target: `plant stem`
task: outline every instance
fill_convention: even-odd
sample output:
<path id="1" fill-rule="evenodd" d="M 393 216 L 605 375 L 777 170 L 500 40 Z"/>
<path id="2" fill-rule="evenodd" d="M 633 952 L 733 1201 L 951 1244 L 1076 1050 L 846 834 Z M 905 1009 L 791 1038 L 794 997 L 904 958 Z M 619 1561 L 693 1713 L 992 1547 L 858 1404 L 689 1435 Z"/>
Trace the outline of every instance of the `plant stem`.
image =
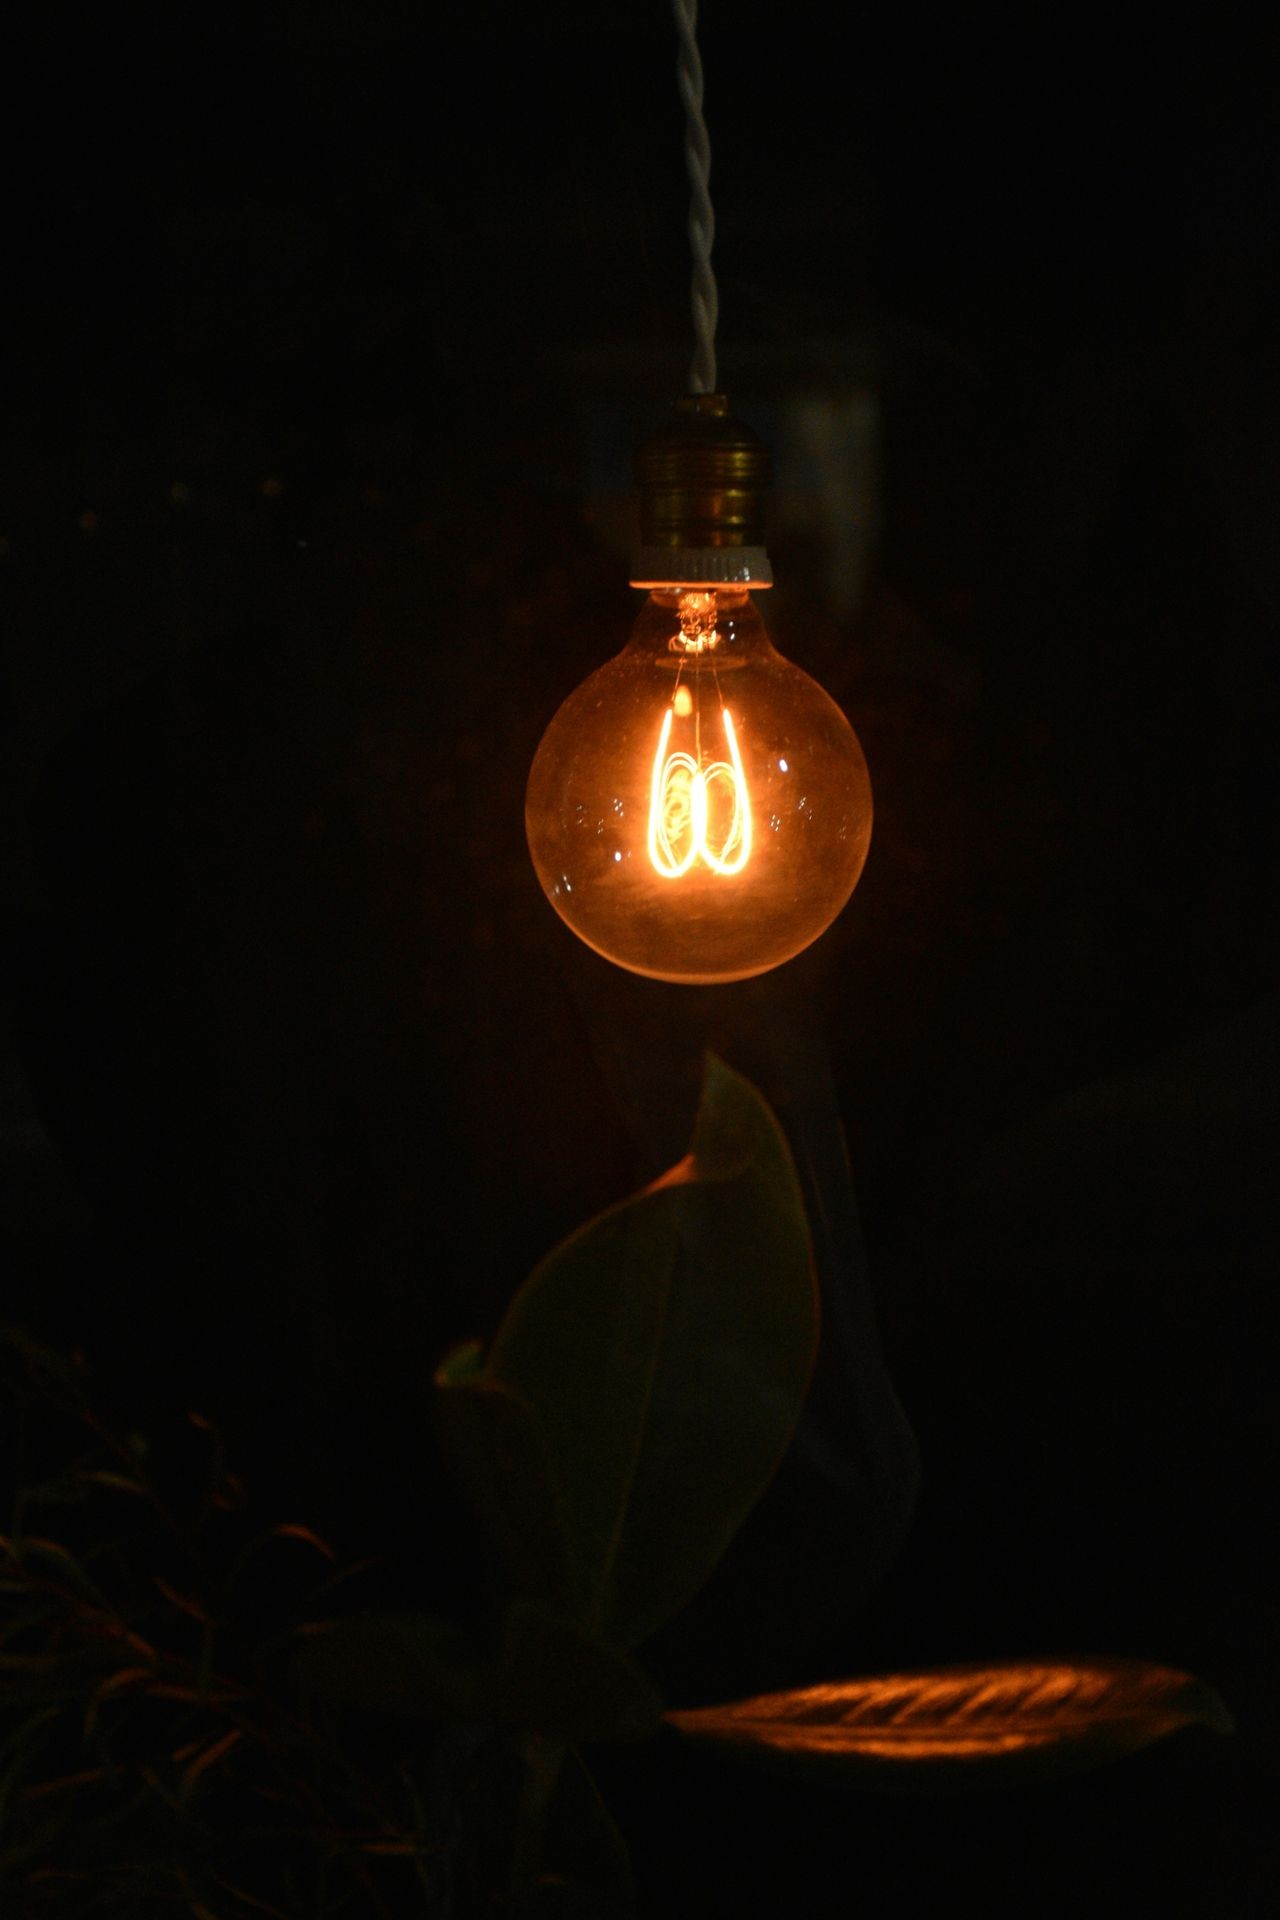
<path id="1" fill-rule="evenodd" d="M 517 1896 L 536 1881 L 541 1862 L 543 1837 L 546 1817 L 566 1752 L 564 1744 L 531 1734 L 522 1744 L 523 1772 L 512 1861 L 511 1890 Z"/>

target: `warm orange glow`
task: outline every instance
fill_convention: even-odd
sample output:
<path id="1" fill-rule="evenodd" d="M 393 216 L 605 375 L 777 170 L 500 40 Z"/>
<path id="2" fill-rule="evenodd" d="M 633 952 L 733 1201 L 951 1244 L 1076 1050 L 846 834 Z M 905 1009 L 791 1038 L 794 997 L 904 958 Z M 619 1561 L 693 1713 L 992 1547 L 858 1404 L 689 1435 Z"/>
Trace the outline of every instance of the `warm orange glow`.
<path id="1" fill-rule="evenodd" d="M 525 809 L 529 844 L 541 884 L 557 913 L 595 952 L 642 975 L 691 985 L 743 980 L 788 960 L 819 936 L 847 900 L 865 860 L 871 825 L 870 785 L 857 739 L 840 709 L 807 675 L 776 653 L 746 589 L 655 590 L 638 616 L 630 642 L 568 697 L 543 736 L 530 776 Z"/>
<path id="2" fill-rule="evenodd" d="M 1096 1659 L 1074 1662 L 1014 1662 L 992 1667 L 980 1665 L 835 1682 L 704 1709 L 668 1713 L 667 1720 L 686 1734 L 741 1746 L 896 1765 L 926 1762 L 935 1767 L 1006 1760 L 1015 1755 L 1055 1757 L 1059 1766 L 1091 1751 L 1125 1751 L 1196 1720 L 1225 1731 L 1231 1722 L 1218 1697 L 1186 1674 L 1138 1661 Z"/>
<path id="3" fill-rule="evenodd" d="M 751 855 L 752 821 L 748 788 L 732 717 L 727 707 L 720 710 L 730 760 L 716 760 L 704 765 L 687 751 L 668 752 L 674 714 L 687 716 L 693 705 L 686 688 L 679 688 L 663 718 L 652 770 L 648 828 L 648 853 L 655 870 L 665 878 L 682 878 L 699 859 L 714 872 L 727 877 L 741 872 Z"/>

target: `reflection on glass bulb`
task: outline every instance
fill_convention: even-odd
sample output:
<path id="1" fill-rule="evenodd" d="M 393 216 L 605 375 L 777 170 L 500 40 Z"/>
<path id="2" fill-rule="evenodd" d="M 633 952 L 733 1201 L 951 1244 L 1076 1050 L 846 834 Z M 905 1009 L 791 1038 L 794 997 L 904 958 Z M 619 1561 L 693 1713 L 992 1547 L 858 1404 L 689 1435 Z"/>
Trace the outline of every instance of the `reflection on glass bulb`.
<path id="1" fill-rule="evenodd" d="M 776 653 L 746 588 L 672 589 L 651 592 L 627 647 L 570 695 L 547 729 L 531 770 L 525 813 L 529 845 L 541 883 L 556 911 L 589 946 L 621 966 L 659 979 L 707 984 L 750 977 L 792 958 L 825 930 L 850 895 L 865 860 L 871 821 L 870 786 L 861 749 L 844 715 L 811 678 Z"/>

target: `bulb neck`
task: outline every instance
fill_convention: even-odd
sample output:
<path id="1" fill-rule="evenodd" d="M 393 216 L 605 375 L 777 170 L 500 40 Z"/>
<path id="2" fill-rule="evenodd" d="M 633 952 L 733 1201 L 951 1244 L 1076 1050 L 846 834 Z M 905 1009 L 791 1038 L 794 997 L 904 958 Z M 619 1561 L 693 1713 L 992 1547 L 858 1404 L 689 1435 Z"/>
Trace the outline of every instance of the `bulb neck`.
<path id="1" fill-rule="evenodd" d="M 648 655 L 655 664 L 673 669 L 721 671 L 774 652 L 759 611 L 745 586 L 695 588 L 663 586 L 650 590 L 633 629 L 628 648 Z"/>
<path id="2" fill-rule="evenodd" d="M 773 577 L 763 542 L 763 509 L 770 468 L 768 449 L 749 426 L 731 416 L 726 395 L 697 393 L 677 400 L 666 423 L 640 445 L 634 468 L 639 490 L 641 537 L 631 583 L 641 587 L 678 586 L 713 588 L 725 585 L 769 586 Z"/>
<path id="3" fill-rule="evenodd" d="M 762 547 L 704 549 L 682 548 L 639 548 L 633 556 L 630 584 L 638 589 L 682 591 L 689 589 L 718 590 L 730 587 L 757 590 L 767 589 L 773 585 L 771 564 L 766 550 Z"/>

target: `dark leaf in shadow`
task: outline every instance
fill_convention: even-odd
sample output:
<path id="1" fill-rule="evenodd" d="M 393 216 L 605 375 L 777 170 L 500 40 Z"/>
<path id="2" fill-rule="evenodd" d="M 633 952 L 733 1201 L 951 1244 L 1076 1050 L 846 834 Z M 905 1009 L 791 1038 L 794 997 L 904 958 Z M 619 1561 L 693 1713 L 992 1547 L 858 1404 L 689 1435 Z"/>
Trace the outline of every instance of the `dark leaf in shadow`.
<path id="1" fill-rule="evenodd" d="M 436 1373 L 436 1414 L 443 1448 L 513 1591 L 551 1599 L 563 1597 L 566 1584 L 564 1539 L 546 1446 L 536 1419 L 514 1391 L 500 1383 L 460 1371 L 452 1355 Z"/>
<path id="2" fill-rule="evenodd" d="M 513 1911 L 520 1920 L 626 1920 L 636 1909 L 623 1903 L 612 1893 L 588 1887 L 556 1875 L 548 1875 L 522 1891 L 516 1899 Z"/>
<path id="3" fill-rule="evenodd" d="M 544 1888 L 550 1883 L 553 1891 L 547 1898 L 559 1897 L 561 1906 L 547 1905 L 546 1912 L 597 1914 L 601 1920 L 624 1920 L 636 1911 L 637 1897 L 628 1848 L 599 1792 L 591 1772 L 577 1752 L 571 1750 L 564 1756 L 546 1821 L 543 1844 Z"/>
<path id="4" fill-rule="evenodd" d="M 516 1602 L 509 1612 L 500 1663 L 494 1679 L 491 1714 L 496 1723 L 572 1743 L 600 1740 L 635 1740 L 656 1734 L 662 1727 L 662 1706 L 646 1675 L 624 1652 L 592 1640 L 561 1610 L 529 1602 Z"/>
<path id="5" fill-rule="evenodd" d="M 422 1613 L 387 1614 L 315 1623 L 302 1634 L 297 1655 L 298 1678 L 315 1693 L 336 1703 L 433 1721 L 484 1724 L 570 1741 L 643 1738 L 661 1728 L 661 1707 L 646 1676 L 625 1654 L 589 1639 L 563 1611 L 534 1601 L 518 1600 L 511 1606 L 499 1650 L 488 1654 L 450 1623 Z"/>
<path id="6" fill-rule="evenodd" d="M 585 1621 L 607 1638 L 632 1645 L 670 1618 L 702 1585 L 776 1471 L 791 1439 L 810 1376 L 817 1336 L 817 1300 L 803 1201 L 787 1144 L 767 1104 L 745 1080 L 711 1057 L 689 1155 L 649 1189 L 591 1222 L 547 1257 L 516 1296 L 496 1337 L 485 1375 L 529 1406 L 546 1440 L 569 1555 L 570 1599 Z"/>
<path id="7" fill-rule="evenodd" d="M 440 1721 L 478 1719 L 484 1670 L 471 1640 L 452 1623 L 418 1611 L 353 1617 L 309 1624 L 302 1630 L 295 1655 L 295 1670 L 301 1683 L 320 1697 L 339 1704 Z"/>

